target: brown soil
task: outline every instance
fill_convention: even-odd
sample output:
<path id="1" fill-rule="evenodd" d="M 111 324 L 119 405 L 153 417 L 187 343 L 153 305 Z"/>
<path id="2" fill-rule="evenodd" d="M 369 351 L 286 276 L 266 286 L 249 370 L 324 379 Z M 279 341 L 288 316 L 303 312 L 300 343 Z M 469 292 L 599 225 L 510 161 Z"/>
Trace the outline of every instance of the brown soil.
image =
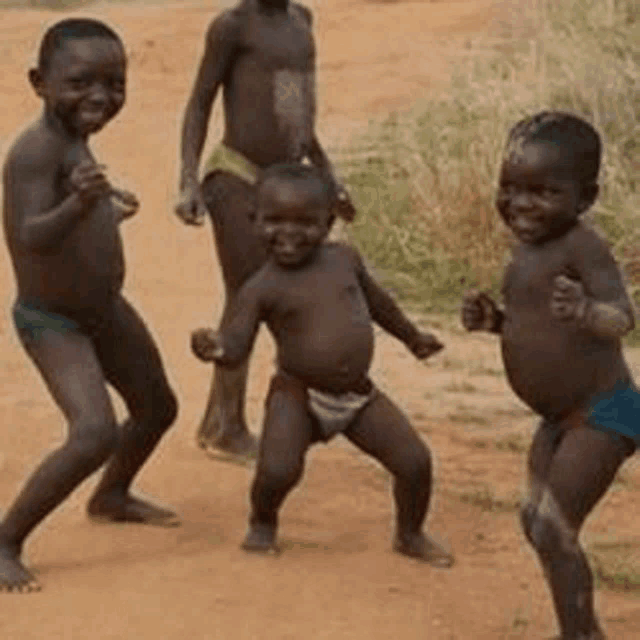
<path id="1" fill-rule="evenodd" d="M 374 376 L 409 414 L 434 451 L 436 485 L 428 527 L 454 549 L 458 563 L 451 571 L 436 570 L 390 552 L 391 508 L 388 479 L 379 467 L 341 440 L 312 451 L 303 485 L 289 498 L 282 515 L 283 554 L 278 558 L 249 557 L 238 548 L 245 526 L 250 470 L 209 460 L 194 445 L 194 433 L 207 393 L 210 371 L 189 355 L 188 331 L 218 318 L 222 297 L 209 230 L 183 227 L 171 213 L 175 195 L 179 122 L 201 48 L 205 26 L 218 6 L 203 3 L 104 5 L 81 12 L 103 17 L 121 31 L 131 54 L 130 97 L 124 112 L 94 143 L 112 173 L 141 195 L 144 208 L 124 229 L 129 266 L 127 292 L 154 329 L 182 404 L 178 422 L 140 478 L 139 487 L 179 509 L 185 525 L 173 530 L 90 524 L 83 509 L 90 487 L 85 485 L 33 535 L 26 556 L 45 587 L 42 593 L 22 597 L 2 596 L 0 636 L 12 640 L 94 640 L 147 638 L 178 639 L 424 639 L 545 638 L 555 631 L 551 606 L 539 570 L 518 529 L 515 505 L 521 483 L 522 462 L 535 418 L 518 403 L 505 383 L 495 343 L 490 337 L 465 336 L 454 323 L 437 326 L 448 350 L 424 366 L 392 339 L 380 334 Z M 404 3 L 324 0 L 315 4 L 320 90 L 319 132 L 331 149 L 370 118 L 408 106 L 424 92 L 446 91 L 450 55 L 468 36 L 488 30 L 492 14 L 490 0 Z M 0 315 L 4 362 L 0 372 L 0 504 L 6 504 L 37 460 L 62 437 L 62 419 L 18 345 L 7 311 L 13 295 L 13 277 L 4 251 L 0 268 L 5 313 Z M 45 26 L 60 17 L 58 13 L 4 10 L 0 21 L 0 154 L 39 107 L 24 75 Z M 640 474 L 636 458 L 630 462 L 586 528 L 585 537 L 611 581 L 638 578 L 640 531 Z M 640 602 L 636 594 L 605 585 L 597 591 L 598 607 L 612 639 L 640 638 Z M 257 430 L 274 354 L 269 340 L 261 336 L 253 364 L 247 412 Z M 209 140 L 220 134 L 219 106 Z M 629 353 L 637 371 L 640 353 Z"/>

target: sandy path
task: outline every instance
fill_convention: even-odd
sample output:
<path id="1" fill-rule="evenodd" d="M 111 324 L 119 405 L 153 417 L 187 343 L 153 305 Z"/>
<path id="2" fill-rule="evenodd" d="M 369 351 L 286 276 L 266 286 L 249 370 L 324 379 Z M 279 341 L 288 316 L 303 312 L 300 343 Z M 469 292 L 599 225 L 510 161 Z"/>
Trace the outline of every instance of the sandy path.
<path id="1" fill-rule="evenodd" d="M 122 32 L 131 55 L 130 95 L 122 116 L 96 140 L 95 149 L 112 171 L 143 197 L 142 212 L 124 228 L 128 262 L 127 293 L 149 322 L 159 342 L 181 402 L 179 421 L 142 475 L 138 486 L 181 510 L 185 526 L 175 530 L 91 525 L 82 511 L 90 486 L 85 486 L 38 531 L 28 548 L 28 558 L 46 587 L 40 595 L 0 598 L 0 637 L 13 640 L 162 638 L 167 639 L 427 639 L 540 638 L 553 632 L 551 609 L 539 573 L 517 530 L 515 513 L 509 506 L 519 487 L 523 453 L 508 451 L 526 441 L 533 420 L 512 397 L 501 375 L 495 345 L 490 339 L 462 337 L 456 327 L 439 327 L 449 350 L 427 366 L 415 362 L 401 345 L 381 335 L 375 365 L 375 378 L 405 408 L 430 443 L 436 459 L 436 492 L 428 525 L 454 548 L 459 562 L 453 571 L 437 571 L 390 553 L 391 507 L 388 480 L 379 468 L 342 441 L 312 450 L 303 486 L 288 500 L 281 522 L 285 552 L 279 559 L 248 557 L 237 548 L 245 527 L 249 471 L 207 460 L 193 445 L 194 429 L 204 403 L 210 371 L 188 355 L 188 330 L 216 319 L 221 307 L 220 284 L 209 231 L 183 227 L 170 213 L 174 196 L 179 122 L 207 21 L 216 9 L 208 3 L 161 5 L 110 5 L 83 12 L 104 17 Z M 448 53 L 465 34 L 487 29 L 491 14 L 489 1 L 391 4 L 344 0 L 325 0 L 314 3 L 319 53 L 320 135 L 332 146 L 371 117 L 408 106 L 424 91 L 446 90 Z M 38 458 L 61 437 L 62 421 L 18 345 L 6 311 L 0 315 L 4 359 L 0 374 L 0 401 L 4 426 L 0 431 L 0 504 L 6 504 Z M 0 12 L 0 154 L 39 106 L 26 83 L 25 72 L 43 28 L 60 14 L 5 11 Z M 632 461 L 622 483 L 604 503 L 587 534 L 592 540 L 627 542 L 637 561 L 639 473 Z M 612 639 L 640 638 L 640 608 L 634 596 L 601 589 L 597 594 Z M 248 409 L 252 425 L 260 424 L 262 398 L 271 372 L 272 347 L 263 335 L 253 363 Z M 13 281 L 5 252 L 1 252 L 0 273 L 5 311 L 12 299 Z M 220 134 L 217 114 L 211 140 Z"/>

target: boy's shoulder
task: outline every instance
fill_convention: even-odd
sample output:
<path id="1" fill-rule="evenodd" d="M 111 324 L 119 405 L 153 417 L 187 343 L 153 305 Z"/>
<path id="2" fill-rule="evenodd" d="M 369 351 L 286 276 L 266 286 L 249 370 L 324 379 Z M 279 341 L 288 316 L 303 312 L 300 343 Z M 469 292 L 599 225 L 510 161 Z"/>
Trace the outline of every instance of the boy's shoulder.
<path id="1" fill-rule="evenodd" d="M 207 32 L 208 37 L 221 34 L 237 34 L 241 33 L 240 29 L 245 25 L 250 12 L 250 7 L 246 0 L 230 8 L 224 10 L 214 16 L 210 21 Z"/>
<path id="2" fill-rule="evenodd" d="M 60 139 L 40 121 L 36 121 L 18 134 L 6 155 L 5 168 L 19 169 L 21 167 L 29 168 L 34 170 L 58 161 L 62 162 L 64 155 L 64 148 L 60 143 Z"/>
<path id="3" fill-rule="evenodd" d="M 362 259 L 360 253 L 354 246 L 342 241 L 328 241 L 323 244 L 323 251 L 325 251 L 328 256 L 334 256 L 337 258 L 342 258 L 358 266 L 362 263 Z"/>
<path id="4" fill-rule="evenodd" d="M 602 230 L 584 221 L 580 220 L 566 235 L 565 240 L 568 251 L 575 252 L 580 255 L 588 255 L 594 251 L 601 252 L 603 251 L 610 252 L 610 243 Z"/>
<path id="5" fill-rule="evenodd" d="M 292 9 L 296 12 L 312 27 L 313 21 L 313 15 L 311 10 L 306 6 L 292 1 L 291 5 Z"/>
<path id="6" fill-rule="evenodd" d="M 215 27 L 217 30 L 224 29 L 232 29 L 242 25 L 251 14 L 254 13 L 255 3 L 250 0 L 242 0 L 241 2 L 230 8 L 224 10 L 217 14 L 211 21 L 210 26 L 210 30 Z M 296 2 L 291 2 L 290 7 L 291 13 L 295 16 L 300 17 L 311 26 L 313 22 L 313 15 L 311 10 L 306 6 Z"/>

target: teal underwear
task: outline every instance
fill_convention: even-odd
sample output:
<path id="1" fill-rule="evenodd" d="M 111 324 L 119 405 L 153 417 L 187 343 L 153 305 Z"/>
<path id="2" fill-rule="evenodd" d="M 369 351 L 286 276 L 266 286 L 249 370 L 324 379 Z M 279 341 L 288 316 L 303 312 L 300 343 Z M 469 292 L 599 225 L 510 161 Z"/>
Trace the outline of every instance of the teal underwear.
<path id="1" fill-rule="evenodd" d="M 36 339 L 40 337 L 45 330 L 50 330 L 60 334 L 68 331 L 80 331 L 81 327 L 77 322 L 65 316 L 38 307 L 31 303 L 18 300 L 14 305 L 12 309 L 13 319 L 18 332 L 32 339 Z"/>
<path id="2" fill-rule="evenodd" d="M 595 428 L 613 435 L 620 435 L 634 441 L 636 447 L 640 442 L 640 393 L 629 383 L 620 383 L 610 392 L 598 394 L 593 398 L 589 408 L 588 421 Z"/>

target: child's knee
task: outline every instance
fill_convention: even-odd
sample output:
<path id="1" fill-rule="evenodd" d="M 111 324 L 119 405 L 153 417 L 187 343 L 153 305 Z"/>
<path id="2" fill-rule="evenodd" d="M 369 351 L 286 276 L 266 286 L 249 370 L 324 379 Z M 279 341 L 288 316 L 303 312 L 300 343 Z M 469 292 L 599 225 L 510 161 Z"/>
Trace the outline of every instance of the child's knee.
<path id="1" fill-rule="evenodd" d="M 157 383 L 150 392 L 145 397 L 140 407 L 132 407 L 132 416 L 136 422 L 140 423 L 153 425 L 154 429 L 164 431 L 170 427 L 176 419 L 178 411 L 178 402 L 176 397 L 172 390 L 165 384 Z"/>
<path id="2" fill-rule="evenodd" d="M 300 479 L 303 473 L 304 463 L 300 460 L 273 460 L 268 462 L 263 460 L 259 466 L 256 481 L 256 485 L 264 488 L 268 491 L 283 491 L 292 488 Z"/>
<path id="3" fill-rule="evenodd" d="M 577 544 L 577 533 L 559 512 L 544 509 L 543 500 L 540 505 L 526 504 L 520 509 L 520 520 L 523 531 L 529 542 L 543 558 L 548 557 L 555 553 L 573 552 Z"/>
<path id="4" fill-rule="evenodd" d="M 80 462 L 89 467 L 98 468 L 113 454 L 118 444 L 118 432 L 117 425 L 112 421 L 106 420 L 73 425 L 72 434 L 64 447 Z"/>
<path id="5" fill-rule="evenodd" d="M 420 441 L 420 445 L 413 448 L 410 453 L 405 454 L 403 462 L 403 475 L 414 483 L 424 484 L 429 482 L 431 478 L 432 468 L 432 461 L 429 449 Z"/>
<path id="6" fill-rule="evenodd" d="M 167 388 L 160 395 L 159 393 L 157 398 L 158 406 L 154 410 L 156 414 L 158 422 L 168 428 L 174 423 L 178 413 L 178 404 L 177 397 L 171 389 Z"/>

